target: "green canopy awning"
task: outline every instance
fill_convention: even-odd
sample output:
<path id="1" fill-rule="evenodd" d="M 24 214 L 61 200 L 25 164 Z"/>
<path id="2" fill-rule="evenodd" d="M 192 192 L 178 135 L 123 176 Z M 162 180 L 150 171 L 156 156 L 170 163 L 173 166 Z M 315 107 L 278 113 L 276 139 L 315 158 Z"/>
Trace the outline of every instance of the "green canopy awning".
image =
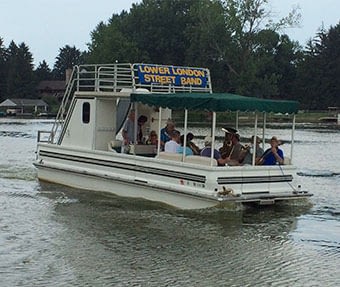
<path id="1" fill-rule="evenodd" d="M 140 93 L 133 93 L 131 96 L 131 102 L 140 102 L 152 106 L 159 106 L 163 108 L 169 108 L 175 110 L 183 109 L 194 110 L 205 110 L 218 112 L 229 111 L 252 111 L 267 112 L 294 113 L 298 111 L 298 102 L 294 101 L 261 99 L 253 97 L 248 97 L 227 93 L 167 93 L 169 94 L 161 93 L 148 93 L 144 94 Z"/>

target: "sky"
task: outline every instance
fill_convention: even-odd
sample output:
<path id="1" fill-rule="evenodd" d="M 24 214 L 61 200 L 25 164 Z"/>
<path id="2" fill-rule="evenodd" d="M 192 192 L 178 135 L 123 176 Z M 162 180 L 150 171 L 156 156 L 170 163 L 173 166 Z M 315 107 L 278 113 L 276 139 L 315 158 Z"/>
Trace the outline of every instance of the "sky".
<path id="1" fill-rule="evenodd" d="M 24 42 L 29 48 L 34 58 L 34 64 L 37 65 L 44 60 L 49 64 L 52 69 L 60 49 L 66 45 L 73 46 L 82 51 L 87 50 L 87 43 L 91 41 L 90 34 L 101 21 L 106 22 L 114 14 L 120 13 L 123 10 L 129 11 L 133 3 L 140 3 L 142 0 L 99 0 L 95 1 L 91 0 L 0 0 L 0 36 L 3 40 L 6 48 L 12 40 L 17 44 Z M 300 28 L 291 28 L 284 31 L 293 40 L 299 41 L 303 45 L 318 32 L 318 29 L 323 25 L 327 31 L 331 25 L 334 26 L 340 22 L 340 0 L 269 0 L 269 6 L 273 16 L 276 20 L 287 15 L 295 7 L 299 7 L 300 11 L 302 15 Z"/>

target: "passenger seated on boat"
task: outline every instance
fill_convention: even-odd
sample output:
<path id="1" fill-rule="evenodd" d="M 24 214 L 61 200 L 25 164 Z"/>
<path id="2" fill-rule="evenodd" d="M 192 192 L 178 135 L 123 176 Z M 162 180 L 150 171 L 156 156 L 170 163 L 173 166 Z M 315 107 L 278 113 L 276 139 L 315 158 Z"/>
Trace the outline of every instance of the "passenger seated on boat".
<path id="1" fill-rule="evenodd" d="M 122 132 L 123 140 L 124 145 L 126 145 L 134 143 L 135 123 L 135 111 L 131 110 L 129 114 L 128 118 L 124 125 Z M 138 118 L 137 123 L 138 128 L 137 131 L 137 143 L 143 143 L 143 136 L 142 127 L 145 123 L 147 121 L 147 117 L 143 115 L 142 115 Z"/>
<path id="2" fill-rule="evenodd" d="M 175 129 L 175 123 L 170 119 L 168 119 L 166 126 L 160 130 L 160 135 L 161 145 L 162 149 L 164 149 L 165 143 L 171 140 L 171 134 Z"/>
<path id="3" fill-rule="evenodd" d="M 193 142 L 192 141 L 194 137 L 194 136 L 190 131 L 187 135 L 187 144 L 188 146 L 192 151 L 194 155 L 200 155 L 200 151 L 201 151 L 199 147 Z"/>
<path id="4" fill-rule="evenodd" d="M 231 166 L 236 166 L 240 165 L 243 159 L 242 156 L 242 151 L 243 147 L 241 143 L 238 141 L 240 141 L 240 137 L 239 134 L 236 133 L 231 135 L 231 141 L 232 145 L 230 153 L 226 158 L 221 160 L 222 163 Z"/>
<path id="5" fill-rule="evenodd" d="M 152 130 L 150 133 L 146 142 L 147 145 L 156 145 L 157 147 L 158 143 L 158 137 L 156 131 Z"/>
<path id="6" fill-rule="evenodd" d="M 201 150 L 200 155 L 204 157 L 211 157 L 212 143 L 212 139 L 210 136 L 206 136 L 204 139 L 204 143 L 205 147 Z M 216 149 L 214 149 L 213 152 L 213 157 L 217 162 L 219 166 L 224 166 L 225 164 L 224 162 L 223 164 L 223 159 L 222 159 L 220 154 L 218 150 Z"/>
<path id="7" fill-rule="evenodd" d="M 177 152 L 177 148 L 181 145 L 179 144 L 180 138 L 180 132 L 176 130 L 174 130 L 170 133 L 171 139 L 171 140 L 166 142 L 165 144 L 164 151 L 167 152 L 171 153 L 175 153 Z"/>
<path id="8" fill-rule="evenodd" d="M 271 147 L 266 150 L 261 158 L 259 162 L 259 164 L 268 165 L 273 165 L 280 164 L 280 165 L 284 164 L 284 156 L 283 152 L 279 147 L 279 145 L 282 143 L 276 138 L 278 137 L 273 136 L 270 141 L 270 143 Z"/>
<path id="9" fill-rule="evenodd" d="M 181 135 L 180 138 L 180 145 L 177 147 L 176 152 L 182 154 L 183 154 L 184 150 L 185 151 L 185 155 L 193 155 L 193 151 L 191 149 L 188 145 L 188 134 L 187 137 L 187 145 L 188 146 L 184 147 L 184 135 Z"/>
<path id="10" fill-rule="evenodd" d="M 134 139 L 134 134 L 135 128 L 134 130 L 135 122 L 134 124 L 135 118 L 135 110 L 131 110 L 125 123 L 122 132 L 123 140 L 123 144 L 126 145 L 133 143 Z"/>
<path id="11" fill-rule="evenodd" d="M 227 158 L 229 156 L 232 149 L 232 143 L 231 138 L 232 140 L 232 135 L 237 133 L 237 130 L 233 128 L 229 127 L 222 128 L 222 131 L 226 132 L 225 133 L 225 137 L 223 142 L 223 146 L 219 149 L 220 154 L 223 159 Z"/>
<path id="12" fill-rule="evenodd" d="M 143 136 L 143 126 L 147 121 L 147 117 L 143 115 L 142 115 L 138 118 L 137 122 L 138 126 L 137 137 L 137 143 L 140 144 L 144 144 L 145 142 L 145 138 Z"/>
<path id="13" fill-rule="evenodd" d="M 252 136 L 250 140 L 250 144 L 244 146 L 241 157 L 244 158 L 242 162 L 242 164 L 247 165 L 252 165 L 253 155 L 254 150 L 253 146 L 254 140 L 254 136 Z M 260 146 L 261 141 L 259 137 L 257 135 L 256 138 L 255 164 L 259 164 L 258 163 L 262 156 L 264 152 L 262 148 Z"/>

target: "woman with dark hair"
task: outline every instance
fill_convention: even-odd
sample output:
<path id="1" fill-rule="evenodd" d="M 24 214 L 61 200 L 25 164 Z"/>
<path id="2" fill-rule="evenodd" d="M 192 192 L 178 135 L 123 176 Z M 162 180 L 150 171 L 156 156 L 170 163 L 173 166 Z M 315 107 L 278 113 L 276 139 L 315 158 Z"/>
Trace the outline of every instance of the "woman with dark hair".
<path id="1" fill-rule="evenodd" d="M 184 147 L 184 135 L 181 135 L 180 138 L 180 146 L 177 147 L 176 152 L 182 154 L 183 154 L 184 150 L 185 151 L 185 155 L 193 155 L 193 151 L 192 150 L 188 145 L 188 134 L 187 137 L 187 145 L 188 146 Z"/>
<path id="2" fill-rule="evenodd" d="M 194 137 L 194 136 L 190 131 L 187 135 L 187 145 L 192 151 L 194 155 L 200 155 L 200 148 L 193 142 L 192 141 Z"/>
<path id="3" fill-rule="evenodd" d="M 138 126 L 137 135 L 137 143 L 139 144 L 143 144 L 145 140 L 143 137 L 143 134 L 142 127 L 145 123 L 146 121 L 147 123 L 147 117 L 143 115 L 139 116 L 139 117 L 137 121 Z"/>
<path id="4" fill-rule="evenodd" d="M 146 144 L 151 145 L 157 145 L 158 143 L 158 137 L 156 131 L 152 130 L 149 135 L 148 140 L 147 139 Z"/>

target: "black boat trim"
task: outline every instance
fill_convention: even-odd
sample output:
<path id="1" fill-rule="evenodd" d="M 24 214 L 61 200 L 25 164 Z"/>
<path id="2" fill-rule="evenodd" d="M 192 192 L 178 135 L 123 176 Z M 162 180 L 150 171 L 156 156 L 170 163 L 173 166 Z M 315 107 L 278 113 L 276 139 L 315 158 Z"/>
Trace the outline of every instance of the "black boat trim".
<path id="1" fill-rule="evenodd" d="M 104 166 L 126 170 L 139 172 L 147 174 L 150 174 L 162 176 L 166 176 L 179 179 L 193 181 L 201 183 L 206 183 L 206 177 L 189 173 L 178 172 L 170 170 L 143 166 L 138 165 L 134 164 L 124 163 L 112 160 L 108 160 L 98 159 L 87 157 L 82 156 L 68 155 L 59 153 L 51 152 L 40 150 L 39 152 L 39 156 L 60 159 L 69 161 L 74 162 L 90 164 L 101 166 Z"/>
<path id="2" fill-rule="evenodd" d="M 241 176 L 235 177 L 218 177 L 217 180 L 218 184 L 246 184 L 263 183 L 267 183 L 288 182 L 292 182 L 293 178 L 293 176 L 289 174 L 290 175 L 281 175 L 261 176 L 249 176 L 245 177 Z"/>

